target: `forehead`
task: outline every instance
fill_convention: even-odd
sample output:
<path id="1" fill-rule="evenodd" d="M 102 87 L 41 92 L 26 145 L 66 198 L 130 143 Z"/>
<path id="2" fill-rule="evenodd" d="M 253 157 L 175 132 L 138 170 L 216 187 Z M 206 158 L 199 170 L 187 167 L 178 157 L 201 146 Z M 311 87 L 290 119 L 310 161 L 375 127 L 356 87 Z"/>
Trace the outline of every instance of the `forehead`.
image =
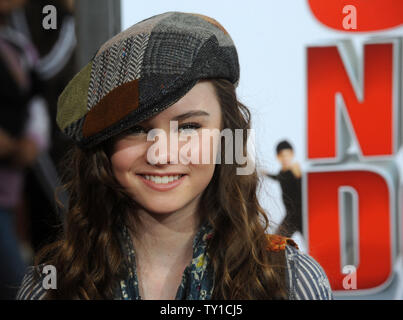
<path id="1" fill-rule="evenodd" d="M 293 150 L 289 149 L 284 149 L 279 152 L 279 156 L 285 155 L 289 155 L 293 154 Z"/>
<path id="2" fill-rule="evenodd" d="M 208 119 L 214 120 L 214 122 L 221 122 L 221 107 L 214 87 L 210 80 L 200 80 L 192 89 L 188 91 L 186 95 L 184 96 L 171 106 L 151 118 L 141 122 L 137 125 L 159 125 L 180 115 L 194 110 L 207 112 L 209 115 Z M 113 137 L 109 141 L 109 146 L 114 144 L 118 140 L 126 135 L 127 131 L 125 131 Z"/>

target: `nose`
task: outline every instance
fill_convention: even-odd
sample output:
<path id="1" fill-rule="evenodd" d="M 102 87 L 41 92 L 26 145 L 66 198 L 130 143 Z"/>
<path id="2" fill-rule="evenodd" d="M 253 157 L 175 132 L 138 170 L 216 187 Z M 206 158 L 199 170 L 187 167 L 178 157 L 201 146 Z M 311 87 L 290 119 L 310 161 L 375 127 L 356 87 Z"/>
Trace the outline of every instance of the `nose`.
<path id="1" fill-rule="evenodd" d="M 155 136 L 156 136 L 155 141 L 151 144 L 146 153 L 146 159 L 147 163 L 154 166 L 159 165 L 174 164 L 178 164 L 178 137 L 177 133 L 173 132 L 166 133 L 166 131 L 159 129 Z"/>

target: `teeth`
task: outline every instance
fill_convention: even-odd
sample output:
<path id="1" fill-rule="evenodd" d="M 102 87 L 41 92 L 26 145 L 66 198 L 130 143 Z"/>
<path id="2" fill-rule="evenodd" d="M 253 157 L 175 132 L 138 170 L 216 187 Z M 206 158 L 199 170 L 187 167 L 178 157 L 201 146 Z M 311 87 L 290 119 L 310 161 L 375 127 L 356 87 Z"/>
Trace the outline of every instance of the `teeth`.
<path id="1" fill-rule="evenodd" d="M 170 176 L 154 176 L 146 175 L 144 176 L 146 179 L 158 184 L 164 184 L 169 183 L 173 181 L 178 180 L 181 176 L 182 175 Z"/>

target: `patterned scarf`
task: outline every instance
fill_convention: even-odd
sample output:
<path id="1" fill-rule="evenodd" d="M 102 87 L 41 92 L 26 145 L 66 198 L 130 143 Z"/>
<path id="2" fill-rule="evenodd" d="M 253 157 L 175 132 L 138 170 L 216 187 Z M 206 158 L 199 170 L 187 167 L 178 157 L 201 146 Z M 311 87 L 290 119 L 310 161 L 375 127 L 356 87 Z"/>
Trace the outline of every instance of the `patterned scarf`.
<path id="1" fill-rule="evenodd" d="M 176 300 L 210 300 L 214 285 L 214 274 L 206 250 L 208 241 L 212 235 L 212 229 L 208 224 L 204 224 L 199 230 L 194 239 L 193 244 L 193 257 L 191 263 L 186 268 L 183 274 L 181 283 L 176 294 Z M 122 243 L 125 255 L 127 258 L 126 263 L 127 275 L 127 279 L 120 282 L 119 291 L 117 294 L 117 299 L 126 300 L 141 300 L 139 289 L 138 279 L 136 269 L 135 253 L 130 235 L 126 226 L 122 227 Z"/>

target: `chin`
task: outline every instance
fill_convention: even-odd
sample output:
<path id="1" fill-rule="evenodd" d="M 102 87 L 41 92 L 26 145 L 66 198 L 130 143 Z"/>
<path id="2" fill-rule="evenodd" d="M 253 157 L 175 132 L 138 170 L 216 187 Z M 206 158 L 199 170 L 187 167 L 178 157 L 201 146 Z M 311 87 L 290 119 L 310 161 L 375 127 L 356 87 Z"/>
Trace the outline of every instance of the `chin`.
<path id="1" fill-rule="evenodd" d="M 173 205 L 174 201 L 169 201 L 172 203 L 167 205 L 167 201 L 162 202 L 150 201 L 151 202 L 143 203 L 142 205 L 143 209 L 151 213 L 161 215 L 167 215 L 172 213 L 181 209 L 185 205 Z"/>

